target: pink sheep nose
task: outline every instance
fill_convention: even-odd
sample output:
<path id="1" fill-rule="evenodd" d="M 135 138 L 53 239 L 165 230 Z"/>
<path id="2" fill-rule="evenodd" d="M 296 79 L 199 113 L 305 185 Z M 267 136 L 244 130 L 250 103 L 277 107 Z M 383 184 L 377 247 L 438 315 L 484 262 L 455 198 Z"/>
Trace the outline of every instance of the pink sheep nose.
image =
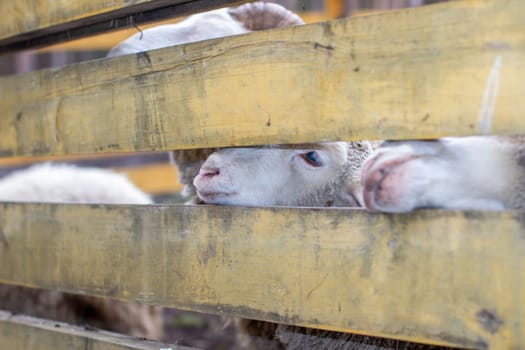
<path id="1" fill-rule="evenodd" d="M 203 177 L 207 177 L 210 178 L 216 176 L 220 174 L 220 172 L 219 168 L 215 167 L 202 167 L 199 172 L 199 176 Z"/>

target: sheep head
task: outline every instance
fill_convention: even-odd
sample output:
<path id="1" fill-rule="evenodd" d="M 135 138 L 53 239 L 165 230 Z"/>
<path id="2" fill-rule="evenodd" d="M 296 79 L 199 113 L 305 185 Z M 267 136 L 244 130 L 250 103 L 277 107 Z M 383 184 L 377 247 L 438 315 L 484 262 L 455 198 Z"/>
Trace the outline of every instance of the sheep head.
<path id="1" fill-rule="evenodd" d="M 247 148 L 230 148 L 219 150 L 210 155 L 194 180 L 198 196 L 205 202 L 211 204 L 236 205 L 279 206 L 343 206 L 352 207 L 361 205 L 360 169 L 363 161 L 373 148 L 366 142 L 333 142 L 329 143 L 280 146 L 270 146 Z"/>
<path id="2" fill-rule="evenodd" d="M 368 209 L 387 212 L 406 212 L 419 208 L 432 207 L 462 210 L 488 210 L 521 209 L 525 207 L 525 180 L 523 176 L 523 154 L 525 154 L 525 139 L 521 137 L 504 137 L 474 136 L 444 138 L 431 141 L 417 141 L 387 142 L 368 159 L 363 167 L 364 201 Z"/>

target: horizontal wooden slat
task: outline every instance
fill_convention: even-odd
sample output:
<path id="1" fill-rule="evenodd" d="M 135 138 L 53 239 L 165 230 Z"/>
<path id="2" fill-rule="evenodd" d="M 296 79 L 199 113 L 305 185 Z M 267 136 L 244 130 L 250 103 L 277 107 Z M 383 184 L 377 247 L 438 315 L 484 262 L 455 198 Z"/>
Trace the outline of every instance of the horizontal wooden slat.
<path id="1" fill-rule="evenodd" d="M 4 19 L 0 25 L 0 53 L 52 44 L 58 42 L 88 36 L 123 27 L 127 27 L 164 18 L 180 16 L 208 9 L 225 6 L 236 3 L 240 0 L 132 0 L 46 0 L 37 2 L 30 0 L 2 0 L 0 4 L 0 13 L 4 14 Z"/>
<path id="2" fill-rule="evenodd" d="M 61 156 L 37 157 L 20 157 L 0 158 L 0 168 L 19 167 L 28 166 L 35 163 L 46 162 L 67 162 L 79 165 L 108 167 L 112 166 L 117 167 L 125 167 L 134 166 L 142 164 L 148 164 L 160 162 L 169 162 L 169 154 L 165 152 L 152 152 L 150 153 L 131 153 L 127 154 L 123 153 L 109 153 L 93 155 Z"/>
<path id="3" fill-rule="evenodd" d="M 377 15 L 297 27 L 199 43 L 108 60 L 102 60 L 0 79 L 0 155 L 35 155 L 210 147 L 348 139 L 421 138 L 489 132 L 506 134 L 525 132 L 525 103 L 522 94 L 525 54 L 525 2 L 518 0 L 488 1 L 459 1 Z"/>
<path id="4" fill-rule="evenodd" d="M 164 344 L 156 342 L 143 340 L 114 333 L 98 330 L 88 330 L 81 327 L 72 326 L 64 323 L 52 321 L 19 315 L 14 315 L 0 310 L 0 349 L 48 350 L 117 350 L 132 349 L 157 350 L 161 349 L 182 350 L 198 350 L 190 348 L 171 344 Z"/>
<path id="5" fill-rule="evenodd" d="M 411 215 L 386 215 L 346 209 L 254 208 L 207 206 L 100 206 L 28 204 L 1 204 L 0 209 L 0 280 L 73 292 L 110 296 L 118 299 L 170 306 L 211 313 L 227 314 L 334 330 L 351 330 L 356 332 L 422 342 L 460 345 L 468 348 L 525 349 L 525 268 L 524 212 L 465 212 L 419 211 Z"/>

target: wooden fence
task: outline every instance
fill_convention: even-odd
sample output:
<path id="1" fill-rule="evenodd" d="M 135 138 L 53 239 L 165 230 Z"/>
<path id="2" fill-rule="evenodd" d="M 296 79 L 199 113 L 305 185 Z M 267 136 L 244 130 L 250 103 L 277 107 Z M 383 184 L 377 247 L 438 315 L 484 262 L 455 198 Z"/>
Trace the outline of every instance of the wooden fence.
<path id="1" fill-rule="evenodd" d="M 214 40 L 0 78 L 0 155 L 5 157 L 91 154 L 338 140 L 428 138 L 450 135 L 525 133 L 524 65 L 525 59 L 525 3 L 520 0 L 497 1 L 475 0 L 449 3 Z M 0 204 L 0 281 L 198 311 L 427 343 L 479 349 L 525 349 L 525 214 L 521 212 L 464 212 L 429 210 L 406 215 L 387 215 L 347 209 L 253 208 L 234 207 L 25 204 Z M 112 17 L 133 16 L 134 11 L 157 13 L 211 7 L 229 1 L 132 1 L 124 1 L 49 1 L 35 10 L 31 1 L 0 1 L 0 11 L 10 14 L 0 26 L 0 52 L 89 32 L 90 27 L 103 28 Z M 91 346 L 98 349 L 156 349 L 168 346 L 110 334 L 99 335 L 73 327 L 54 327 L 45 321 L 0 315 L 0 348 L 58 349 Z"/>

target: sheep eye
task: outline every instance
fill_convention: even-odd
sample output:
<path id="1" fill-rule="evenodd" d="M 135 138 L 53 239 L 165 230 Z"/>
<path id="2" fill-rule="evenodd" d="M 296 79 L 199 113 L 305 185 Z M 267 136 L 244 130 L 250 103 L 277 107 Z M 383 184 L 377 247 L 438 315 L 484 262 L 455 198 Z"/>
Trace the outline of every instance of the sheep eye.
<path id="1" fill-rule="evenodd" d="M 313 151 L 309 151 L 311 152 L 304 153 L 300 155 L 303 160 L 304 160 L 310 165 L 314 167 L 319 167 L 323 165 L 319 156 L 317 152 Z"/>

